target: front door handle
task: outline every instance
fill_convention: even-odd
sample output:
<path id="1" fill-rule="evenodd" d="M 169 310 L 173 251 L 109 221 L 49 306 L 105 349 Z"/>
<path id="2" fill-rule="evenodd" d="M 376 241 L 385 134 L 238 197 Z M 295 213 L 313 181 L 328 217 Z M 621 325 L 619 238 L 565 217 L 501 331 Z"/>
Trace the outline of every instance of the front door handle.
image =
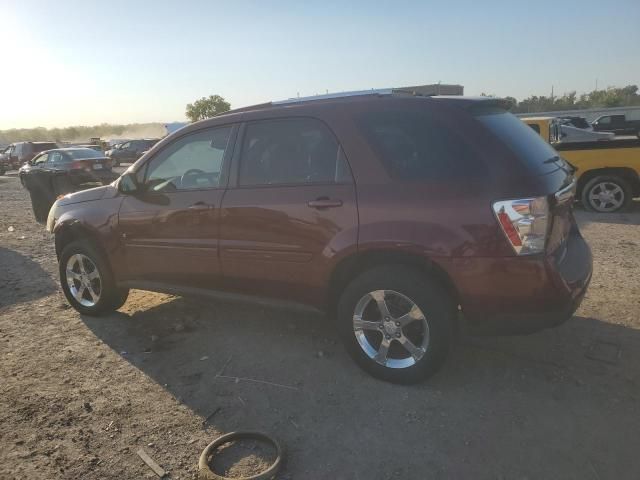
<path id="1" fill-rule="evenodd" d="M 336 208 L 342 206 L 343 202 L 340 200 L 335 199 L 331 199 L 324 197 L 307 202 L 307 205 L 312 208 L 320 209 L 329 208 Z"/>
<path id="2" fill-rule="evenodd" d="M 198 202 L 188 207 L 189 210 L 207 210 L 212 208 L 212 206 L 203 202 Z"/>

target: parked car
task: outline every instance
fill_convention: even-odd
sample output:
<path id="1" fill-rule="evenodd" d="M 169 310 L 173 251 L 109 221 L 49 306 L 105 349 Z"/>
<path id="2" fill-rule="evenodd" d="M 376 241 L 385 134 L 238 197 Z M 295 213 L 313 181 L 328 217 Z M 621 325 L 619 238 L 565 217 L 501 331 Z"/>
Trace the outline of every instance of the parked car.
<path id="1" fill-rule="evenodd" d="M 605 115 L 597 118 L 592 124 L 594 131 L 603 131 L 612 132 L 618 135 L 636 135 L 640 139 L 640 120 L 628 120 L 625 115 Z"/>
<path id="2" fill-rule="evenodd" d="M 49 210 L 57 196 L 75 191 L 84 184 L 104 184 L 114 181 L 118 176 L 111 171 L 111 160 L 107 158 L 100 152 L 86 148 L 64 148 L 46 151 L 40 154 L 19 169 L 19 177 L 22 184 L 30 193 L 33 211 L 37 221 L 42 222 L 46 221 Z"/>
<path id="3" fill-rule="evenodd" d="M 399 94 L 389 90 L 314 99 L 299 99 L 242 109 L 189 125 L 161 141 L 111 185 L 70 194 L 54 202 L 46 226 L 54 234 L 62 288 L 70 304 L 82 314 L 99 315 L 121 307 L 131 288 L 317 308 L 333 318 L 348 352 L 362 369 L 383 380 L 405 383 L 417 382 L 436 372 L 447 357 L 459 316 L 472 331 L 522 333 L 553 326 L 570 318 L 582 300 L 591 276 L 591 253 L 572 215 L 574 177 L 551 146 L 505 109 L 509 104 L 492 98 L 426 97 Z"/>
<path id="4" fill-rule="evenodd" d="M 133 162 L 142 156 L 143 152 L 148 150 L 160 140 L 158 139 L 142 139 L 140 140 L 132 140 L 121 144 L 114 148 L 107 151 L 106 155 L 113 160 L 114 166 L 118 166 L 122 163 L 128 163 Z"/>
<path id="5" fill-rule="evenodd" d="M 592 131 L 593 129 L 592 125 L 589 123 L 585 117 L 577 116 L 566 116 L 562 117 L 558 117 L 560 121 L 563 125 L 569 125 L 580 129 Z"/>
<path id="6" fill-rule="evenodd" d="M 596 131 L 578 128 L 571 125 L 561 124 L 560 126 L 561 142 L 564 143 L 583 142 L 606 141 L 615 140 L 615 134 L 612 132 L 596 132 Z"/>
<path id="7" fill-rule="evenodd" d="M 10 161 L 17 165 L 23 165 L 31 160 L 39 153 L 51 149 L 57 148 L 59 146 L 54 142 L 17 142 L 12 145 L 10 156 Z"/>
<path id="8" fill-rule="evenodd" d="M 577 186 L 577 195 L 586 209 L 606 213 L 622 211 L 630 207 L 633 197 L 640 197 L 640 140 L 632 139 L 619 139 L 603 142 L 564 142 L 559 135 L 560 129 L 557 119 L 553 117 L 534 117 L 522 119 L 554 147 L 564 159 L 576 168 Z"/>
<path id="9" fill-rule="evenodd" d="M 13 150 L 13 145 L 7 145 L 0 153 L 0 175 L 4 175 L 8 170 L 15 170 L 19 168 L 19 164 L 18 164 L 17 160 L 12 159 L 11 154 L 12 148 Z"/>

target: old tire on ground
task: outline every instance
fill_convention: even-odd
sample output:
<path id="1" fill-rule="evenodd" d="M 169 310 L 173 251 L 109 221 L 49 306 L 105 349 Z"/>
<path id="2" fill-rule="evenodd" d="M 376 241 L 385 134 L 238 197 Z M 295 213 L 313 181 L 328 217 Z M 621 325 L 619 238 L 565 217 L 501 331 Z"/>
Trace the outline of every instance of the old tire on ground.
<path id="1" fill-rule="evenodd" d="M 623 211 L 629 207 L 632 200 L 633 192 L 629 183 L 624 179 L 616 175 L 604 175 L 595 177 L 588 181 L 582 189 L 581 200 L 584 207 L 590 210 L 602 213 L 609 213 Z"/>
<path id="2" fill-rule="evenodd" d="M 49 199 L 47 195 L 43 193 L 36 190 L 30 190 L 29 192 L 33 211 L 35 218 L 38 223 L 45 223 L 47 219 L 49 211 L 53 202 Z"/>
<path id="3" fill-rule="evenodd" d="M 231 480 L 230 477 L 224 477 L 213 472 L 209 466 L 210 459 L 217 448 L 227 443 L 244 439 L 251 439 L 260 440 L 273 446 L 275 450 L 275 458 L 273 463 L 264 471 L 249 477 L 232 477 L 237 480 L 264 480 L 273 478 L 278 473 L 283 461 L 283 452 L 279 443 L 273 438 L 262 432 L 246 431 L 238 431 L 225 434 L 217 438 L 206 447 L 200 456 L 198 464 L 199 472 L 198 480 Z"/>
<path id="4" fill-rule="evenodd" d="M 95 316 L 115 311 L 125 303 L 129 293 L 128 289 L 121 289 L 116 286 L 109 264 L 102 253 L 92 244 L 86 240 L 77 240 L 70 243 L 63 248 L 59 261 L 59 270 L 62 289 L 69 303 L 78 311 L 83 314 Z"/>
<path id="5" fill-rule="evenodd" d="M 339 301 L 337 311 L 338 330 L 347 351 L 359 366 L 374 377 L 394 383 L 409 384 L 420 382 L 437 372 L 444 362 L 452 344 L 456 311 L 455 304 L 446 290 L 432 279 L 412 268 L 401 266 L 380 266 L 364 272 L 353 280 L 345 289 Z"/>

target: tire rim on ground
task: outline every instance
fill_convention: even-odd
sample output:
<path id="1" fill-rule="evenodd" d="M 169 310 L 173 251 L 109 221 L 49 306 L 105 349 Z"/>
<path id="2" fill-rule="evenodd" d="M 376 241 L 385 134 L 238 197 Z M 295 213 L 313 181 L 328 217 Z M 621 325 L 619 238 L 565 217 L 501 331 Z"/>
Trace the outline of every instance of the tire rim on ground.
<path id="1" fill-rule="evenodd" d="M 411 367 L 421 360 L 428 348 L 430 338 L 429 331 L 429 326 L 425 316 L 416 303 L 406 296 L 398 292 L 390 290 L 377 290 L 365 294 L 356 305 L 353 317 L 353 330 L 360 347 L 366 355 L 380 365 L 390 368 L 398 369 Z"/>
<path id="2" fill-rule="evenodd" d="M 67 284 L 71 294 L 78 303 L 85 307 L 93 307 L 99 302 L 102 291 L 102 283 L 100 273 L 96 265 L 88 256 L 79 253 L 71 256 L 67 261 L 65 274 Z"/>
<path id="3" fill-rule="evenodd" d="M 199 459 L 199 478 L 202 480 L 264 480 L 273 478 L 279 470 L 281 466 L 283 455 L 280 445 L 276 440 L 264 433 L 252 431 L 239 431 L 225 434 L 219 437 L 209 444 L 203 451 Z M 210 469 L 209 463 L 216 449 L 226 443 L 242 439 L 250 439 L 263 441 L 275 447 L 276 457 L 271 466 L 259 474 L 248 477 L 235 477 L 232 479 L 217 474 Z"/>
<path id="4" fill-rule="evenodd" d="M 594 185 L 590 190 L 588 194 L 588 200 L 593 209 L 600 212 L 608 212 L 617 210 L 624 204 L 625 198 L 624 191 L 621 186 L 613 182 L 608 181 L 604 181 Z"/>

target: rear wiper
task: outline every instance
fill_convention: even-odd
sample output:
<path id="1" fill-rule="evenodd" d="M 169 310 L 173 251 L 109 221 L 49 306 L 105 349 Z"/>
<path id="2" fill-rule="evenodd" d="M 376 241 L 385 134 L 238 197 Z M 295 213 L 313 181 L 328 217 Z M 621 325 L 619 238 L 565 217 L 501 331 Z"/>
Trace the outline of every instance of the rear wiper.
<path id="1" fill-rule="evenodd" d="M 558 155 L 551 157 L 544 161 L 543 162 L 544 164 L 548 164 L 552 163 L 561 162 L 560 169 L 564 170 L 567 173 L 571 174 L 575 173 L 578 169 L 574 166 L 565 160 L 563 159 Z"/>

